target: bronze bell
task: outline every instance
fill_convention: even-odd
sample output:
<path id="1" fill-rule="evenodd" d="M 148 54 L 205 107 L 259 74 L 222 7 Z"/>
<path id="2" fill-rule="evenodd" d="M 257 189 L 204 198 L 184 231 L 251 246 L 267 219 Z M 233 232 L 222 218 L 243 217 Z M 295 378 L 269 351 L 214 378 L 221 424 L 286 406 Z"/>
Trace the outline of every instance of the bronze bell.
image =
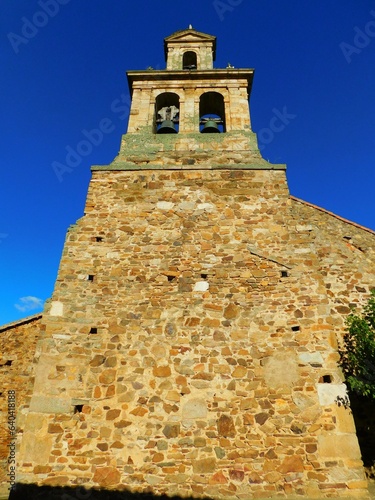
<path id="1" fill-rule="evenodd" d="M 160 128 L 157 131 L 158 134 L 173 134 L 177 133 L 177 131 L 172 120 L 164 120 L 161 124 Z"/>
<path id="2" fill-rule="evenodd" d="M 208 120 L 205 124 L 201 132 L 204 133 L 220 133 L 220 131 L 216 122 L 217 121 L 212 120 Z"/>

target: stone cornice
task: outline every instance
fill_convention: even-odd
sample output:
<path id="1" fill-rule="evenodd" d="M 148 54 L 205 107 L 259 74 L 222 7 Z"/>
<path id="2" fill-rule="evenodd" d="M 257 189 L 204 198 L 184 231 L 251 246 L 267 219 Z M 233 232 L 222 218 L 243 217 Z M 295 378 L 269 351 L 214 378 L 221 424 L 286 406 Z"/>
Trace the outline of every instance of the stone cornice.
<path id="1" fill-rule="evenodd" d="M 144 71 L 131 70 L 126 73 L 128 79 L 129 89 L 132 90 L 134 82 L 143 81 L 161 81 L 202 80 L 234 80 L 243 79 L 247 80 L 249 89 L 251 88 L 252 80 L 253 82 L 254 69 L 250 68 L 224 68 L 226 69 L 194 70 L 142 70 Z"/>

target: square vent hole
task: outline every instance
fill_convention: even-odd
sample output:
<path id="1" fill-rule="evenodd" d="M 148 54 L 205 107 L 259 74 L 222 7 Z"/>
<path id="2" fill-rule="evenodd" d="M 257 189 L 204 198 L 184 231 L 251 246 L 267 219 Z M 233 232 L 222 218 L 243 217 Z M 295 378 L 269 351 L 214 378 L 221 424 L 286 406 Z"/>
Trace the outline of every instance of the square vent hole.
<path id="1" fill-rule="evenodd" d="M 319 382 L 320 383 L 332 383 L 333 380 L 331 375 L 327 374 L 320 377 Z"/>

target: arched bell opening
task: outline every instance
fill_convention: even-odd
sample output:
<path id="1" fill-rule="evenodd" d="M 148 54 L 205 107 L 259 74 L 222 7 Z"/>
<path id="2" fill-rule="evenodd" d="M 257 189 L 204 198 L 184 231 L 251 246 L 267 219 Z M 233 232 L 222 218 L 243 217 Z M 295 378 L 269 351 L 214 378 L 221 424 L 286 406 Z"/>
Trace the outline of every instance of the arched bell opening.
<path id="1" fill-rule="evenodd" d="M 174 134 L 178 133 L 179 129 L 179 96 L 175 93 L 170 92 L 166 92 L 157 96 L 155 106 L 155 112 L 156 134 Z"/>
<path id="2" fill-rule="evenodd" d="M 223 95 L 217 92 L 207 92 L 201 95 L 199 108 L 200 124 L 200 133 L 218 133 L 225 132 L 225 108 Z"/>
<path id="3" fill-rule="evenodd" d="M 187 70 L 197 69 L 197 54 L 193 51 L 188 51 L 183 54 L 183 68 L 184 70 L 189 69 Z"/>

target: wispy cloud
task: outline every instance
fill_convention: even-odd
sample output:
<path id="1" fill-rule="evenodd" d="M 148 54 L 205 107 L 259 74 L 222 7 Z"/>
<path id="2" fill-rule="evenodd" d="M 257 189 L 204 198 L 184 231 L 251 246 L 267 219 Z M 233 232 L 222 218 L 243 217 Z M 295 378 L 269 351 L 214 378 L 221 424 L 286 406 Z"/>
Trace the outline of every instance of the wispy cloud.
<path id="1" fill-rule="evenodd" d="M 21 297 L 18 302 L 17 304 L 14 304 L 15 308 L 22 312 L 26 312 L 34 310 L 43 308 L 43 300 L 39 298 L 32 296 L 27 296 L 25 297 Z"/>

